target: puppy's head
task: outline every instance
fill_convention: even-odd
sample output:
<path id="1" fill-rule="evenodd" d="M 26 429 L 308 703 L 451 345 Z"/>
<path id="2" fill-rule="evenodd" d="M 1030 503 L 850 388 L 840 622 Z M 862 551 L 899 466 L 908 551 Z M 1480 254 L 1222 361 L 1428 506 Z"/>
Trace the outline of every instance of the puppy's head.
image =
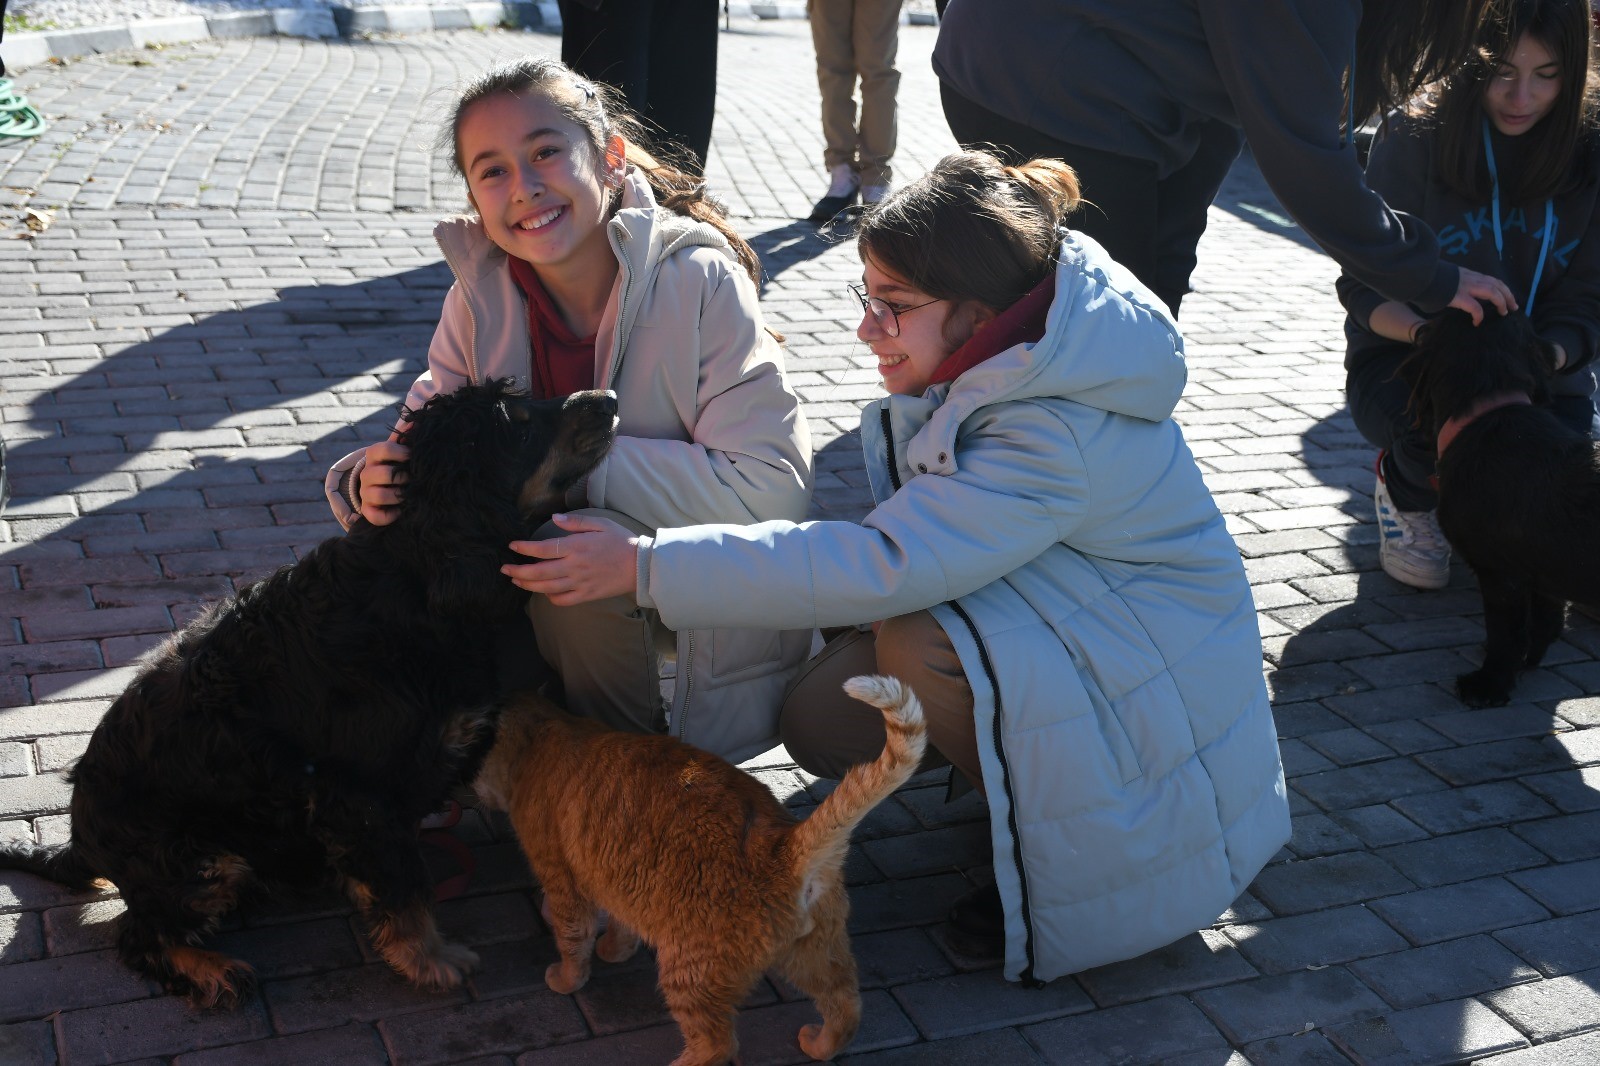
<path id="1" fill-rule="evenodd" d="M 532 400 L 505 380 L 494 380 L 435 397 L 405 421 L 401 442 L 410 448 L 404 504 L 393 528 L 416 542 L 420 563 L 431 570 L 431 608 L 452 614 L 516 609 L 525 598 L 499 572 L 500 563 L 510 561 L 509 542 L 532 531 L 563 507 L 567 490 L 600 462 L 614 439 L 617 405 L 614 393 L 581 392 L 564 399 Z"/>
<path id="2" fill-rule="evenodd" d="M 1451 308 L 1421 327 L 1415 349 L 1403 360 L 1399 372 L 1412 388 L 1410 408 L 1419 427 L 1434 433 L 1449 419 L 1466 413 L 1477 400 L 1505 392 L 1526 393 L 1536 404 L 1548 398 L 1548 384 L 1555 371 L 1551 348 L 1538 338 L 1526 315 L 1516 312 L 1503 317 L 1486 305 L 1482 325 L 1474 326 L 1466 312 Z"/>

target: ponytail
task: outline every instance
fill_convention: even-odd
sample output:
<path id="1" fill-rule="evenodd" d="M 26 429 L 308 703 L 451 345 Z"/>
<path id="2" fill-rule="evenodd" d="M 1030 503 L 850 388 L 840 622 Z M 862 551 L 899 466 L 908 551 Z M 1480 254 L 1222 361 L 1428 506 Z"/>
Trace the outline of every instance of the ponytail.
<path id="1" fill-rule="evenodd" d="M 904 279 L 911 287 L 936 299 L 971 300 L 999 312 L 1019 300 L 1054 271 L 1066 218 L 1082 203 L 1076 172 L 1061 160 L 1043 158 L 1008 167 L 991 154 L 969 150 L 945 157 L 920 179 L 901 188 L 866 213 L 857 232 L 859 253 Z"/>

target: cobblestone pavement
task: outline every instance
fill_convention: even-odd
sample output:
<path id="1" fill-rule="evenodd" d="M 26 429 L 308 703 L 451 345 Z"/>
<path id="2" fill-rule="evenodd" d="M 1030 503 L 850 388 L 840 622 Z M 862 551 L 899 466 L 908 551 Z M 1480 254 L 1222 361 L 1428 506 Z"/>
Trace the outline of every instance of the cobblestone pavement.
<path id="1" fill-rule="evenodd" d="M 846 1061 L 879 1064 L 1163 1063 L 1190 1066 L 1488 1061 L 1519 1066 L 1600 1062 L 1600 635 L 1582 616 L 1505 709 L 1464 711 L 1446 685 L 1477 653 L 1480 608 L 1467 573 L 1434 594 L 1401 588 L 1375 568 L 1371 458 L 1342 407 L 1339 324 L 1331 264 L 1283 220 L 1247 164 L 1240 164 L 1214 212 L 1185 316 L 1192 375 L 1179 417 L 1243 551 L 1255 590 L 1295 816 L 1293 841 L 1215 926 L 1150 955 L 1027 991 L 946 950 L 936 930 L 947 905 L 984 875 L 983 814 L 970 799 L 945 806 L 939 781 L 920 778 L 870 817 L 848 864 L 867 1020 Z M 452 81 L 500 54 L 556 48 L 553 37 L 493 32 L 350 41 L 238 40 L 106 56 L 21 73 L 17 84 L 54 122 L 39 143 L 0 145 L 0 213 L 54 222 L 32 240 L 0 240 L 0 428 L 10 448 L 15 497 L 0 523 L 0 835 L 64 839 L 67 767 L 139 655 L 213 598 L 337 532 L 321 498 L 321 471 L 355 443 L 378 439 L 420 361 L 449 277 L 429 237 L 434 213 L 458 205 L 459 189 L 425 148 Z M 251 1063 L 663 1063 L 677 1048 L 647 962 L 601 969 L 575 998 L 547 991 L 540 975 L 553 954 L 524 865 L 504 830 L 470 812 L 460 831 L 479 861 L 469 893 L 440 907 L 443 928 L 477 947 L 486 965 L 461 992 L 420 995 L 375 960 L 348 909 L 332 899 L 256 911 L 218 938 L 259 967 L 262 995 L 234 1013 L 196 1014 L 119 966 L 108 949 L 115 896 L 77 896 L 22 874 L 0 875 L 0 1062 Z M 789 337 L 794 381 L 806 398 L 820 447 L 817 515 L 857 517 L 868 503 L 852 426 L 877 384 L 842 285 L 859 271 L 850 249 L 793 220 L 824 187 L 810 50 L 804 23 L 744 23 L 725 35 L 712 177 L 767 260 L 766 314 Z M 933 30 L 904 29 L 900 172 L 916 174 L 950 147 L 927 62 Z M 802 1061 L 793 1037 L 812 1009 L 786 989 L 763 984 L 740 1018 L 747 1066 Z M 775 751 L 750 767 L 797 810 L 813 804 L 812 783 Z"/>

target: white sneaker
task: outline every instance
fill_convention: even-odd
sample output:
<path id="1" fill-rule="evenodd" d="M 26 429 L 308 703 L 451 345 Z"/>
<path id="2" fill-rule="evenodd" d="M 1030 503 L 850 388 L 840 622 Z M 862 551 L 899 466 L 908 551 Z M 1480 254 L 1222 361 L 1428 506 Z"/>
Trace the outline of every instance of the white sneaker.
<path id="1" fill-rule="evenodd" d="M 1426 589 L 1444 588 L 1448 582 L 1451 550 L 1440 528 L 1434 511 L 1405 512 L 1396 509 L 1380 471 L 1374 490 L 1375 509 L 1380 531 L 1379 553 L 1382 570 L 1396 580 L 1410 586 Z"/>
<path id="2" fill-rule="evenodd" d="M 872 205 L 881 202 L 888 194 L 890 188 L 888 184 L 864 185 L 861 190 L 861 202 L 866 205 Z"/>
<path id="3" fill-rule="evenodd" d="M 859 177 L 853 167 L 848 164 L 841 164 L 833 166 L 830 171 L 831 183 L 825 195 L 830 198 L 853 198 L 860 187 Z"/>

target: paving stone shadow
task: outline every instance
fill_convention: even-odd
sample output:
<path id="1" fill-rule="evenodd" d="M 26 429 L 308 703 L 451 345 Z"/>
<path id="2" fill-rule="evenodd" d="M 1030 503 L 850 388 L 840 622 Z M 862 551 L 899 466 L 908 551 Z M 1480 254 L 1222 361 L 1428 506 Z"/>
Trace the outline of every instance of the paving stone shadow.
<path id="1" fill-rule="evenodd" d="M 747 235 L 747 239 L 760 258 L 762 266 L 761 294 L 765 297 L 776 278 L 789 269 L 816 259 L 836 245 L 853 239 L 853 227 L 848 220 L 842 219 L 821 227 L 802 218 L 777 227 Z"/>
<path id="2" fill-rule="evenodd" d="M 321 477 L 333 458 L 386 434 L 397 412 L 395 403 L 421 368 L 451 274 L 442 261 L 367 281 L 284 287 L 277 298 L 237 310 L 212 312 L 104 357 L 36 399 L 7 451 L 14 498 L 6 513 L 15 541 L 4 561 L 18 567 L 21 588 L 5 597 L 4 614 L 21 626 L 22 642 L 3 649 L 8 671 L 29 675 L 32 701 L 57 698 L 98 669 L 123 665 L 187 620 L 198 603 L 220 596 L 296 558 L 304 550 L 339 531 L 322 496 Z"/>

